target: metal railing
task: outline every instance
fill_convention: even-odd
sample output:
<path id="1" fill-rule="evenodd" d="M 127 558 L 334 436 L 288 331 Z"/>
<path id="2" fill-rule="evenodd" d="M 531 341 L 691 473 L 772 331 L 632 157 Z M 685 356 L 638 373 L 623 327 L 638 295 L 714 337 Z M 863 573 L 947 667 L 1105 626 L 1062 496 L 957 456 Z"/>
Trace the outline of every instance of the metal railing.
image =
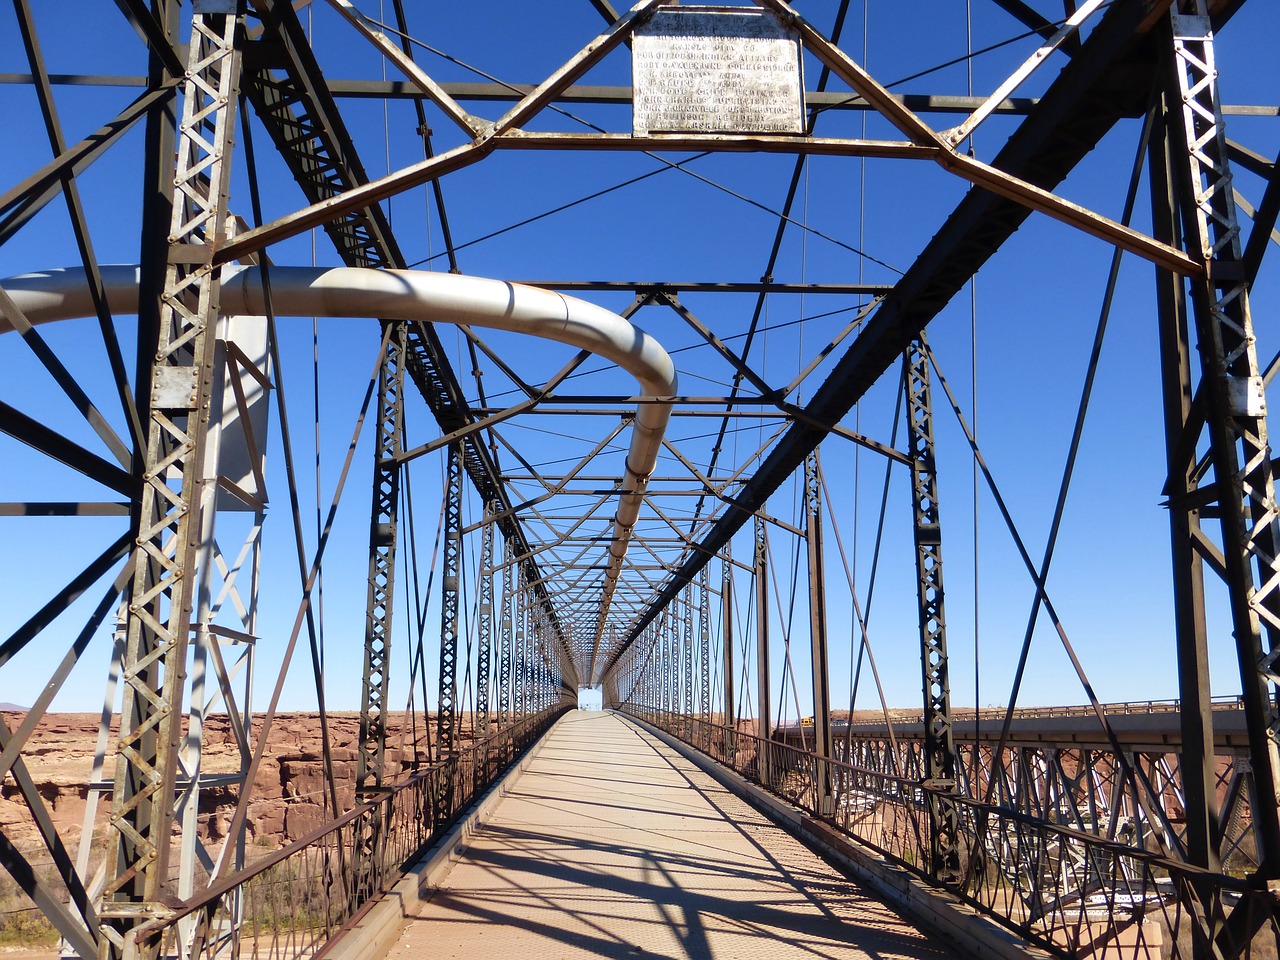
<path id="1" fill-rule="evenodd" d="M 1148 851 L 1035 817 L 1023 812 L 948 793 L 899 776 L 821 758 L 799 748 L 693 717 L 625 706 L 621 709 L 665 731 L 805 812 L 815 819 L 934 885 L 944 886 L 929 870 L 930 802 L 952 805 L 957 814 L 963 851 L 959 882 L 946 884 L 946 889 L 1035 945 L 1065 958 L 1083 956 L 1191 960 L 1195 940 L 1213 941 L 1216 956 L 1275 958 L 1280 941 L 1277 893 L 1246 879 L 1210 872 Z M 818 786 L 828 782 L 834 797 L 834 812 L 822 813 Z M 769 771 L 768 782 L 761 782 L 760 770 Z"/>
<path id="2" fill-rule="evenodd" d="M 569 707 L 559 707 L 522 719 L 428 767 L 320 828 L 211 886 L 198 896 L 177 904 L 170 914 L 138 927 L 132 935 L 139 944 L 159 945 L 161 956 L 191 958 L 267 958 L 289 960 L 313 956 L 334 936 L 353 923 L 404 875 L 409 864 L 439 838 L 458 816 L 543 734 Z"/>

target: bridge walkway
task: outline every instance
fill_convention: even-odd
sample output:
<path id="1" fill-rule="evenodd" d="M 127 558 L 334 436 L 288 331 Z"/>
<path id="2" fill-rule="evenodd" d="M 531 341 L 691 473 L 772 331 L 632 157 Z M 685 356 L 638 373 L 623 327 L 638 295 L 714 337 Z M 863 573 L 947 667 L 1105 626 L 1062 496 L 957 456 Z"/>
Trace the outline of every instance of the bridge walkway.
<path id="1" fill-rule="evenodd" d="M 407 918 L 387 957 L 494 958 L 525 960 L 584 958 L 850 958 L 952 960 L 956 954 L 844 877 L 784 831 L 638 726 L 613 713 L 574 713 L 563 719 L 438 889 Z"/>

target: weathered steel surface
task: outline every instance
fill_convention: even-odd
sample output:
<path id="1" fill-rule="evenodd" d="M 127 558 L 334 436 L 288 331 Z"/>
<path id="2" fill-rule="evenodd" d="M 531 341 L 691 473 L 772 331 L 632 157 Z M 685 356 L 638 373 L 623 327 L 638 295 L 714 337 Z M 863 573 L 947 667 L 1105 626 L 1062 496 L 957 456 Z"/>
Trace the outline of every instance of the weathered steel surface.
<path id="1" fill-rule="evenodd" d="M 804 100 L 799 37 L 769 14 L 758 11 L 663 10 L 635 32 L 632 50 L 634 100 L 633 131 L 637 136 L 657 132 L 802 134 L 804 130 Z"/>

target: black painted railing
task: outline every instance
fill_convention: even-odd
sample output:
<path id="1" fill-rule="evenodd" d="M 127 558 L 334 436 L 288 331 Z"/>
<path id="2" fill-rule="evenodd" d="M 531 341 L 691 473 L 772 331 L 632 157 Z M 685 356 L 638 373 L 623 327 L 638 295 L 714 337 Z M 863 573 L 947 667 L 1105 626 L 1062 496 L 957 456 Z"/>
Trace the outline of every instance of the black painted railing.
<path id="1" fill-rule="evenodd" d="M 1200 956 L 1275 958 L 1280 941 L 1277 892 L 1256 881 L 1207 871 L 1149 851 L 1034 817 L 1027 813 L 956 795 L 899 776 L 821 758 L 802 749 L 693 717 L 624 705 L 621 710 L 667 732 L 845 836 L 934 885 L 941 886 L 1033 944 L 1062 957 L 1114 957 L 1118 960 L 1192 960 L 1197 939 L 1202 945 Z M 930 872 L 930 802 L 949 804 L 956 812 L 962 851 L 957 879 L 944 883 Z M 832 800 L 824 803 L 818 787 L 828 785 Z"/>
<path id="2" fill-rule="evenodd" d="M 160 956 L 289 960 L 312 956 L 336 935 L 356 921 L 376 899 L 403 877 L 409 865 L 443 835 L 460 814 L 541 736 L 569 708 L 559 707 L 519 720 L 387 789 L 384 795 L 361 804 L 335 820 L 211 886 L 200 895 L 178 904 L 170 913 L 137 928 L 132 934 L 138 944 L 160 949 Z"/>

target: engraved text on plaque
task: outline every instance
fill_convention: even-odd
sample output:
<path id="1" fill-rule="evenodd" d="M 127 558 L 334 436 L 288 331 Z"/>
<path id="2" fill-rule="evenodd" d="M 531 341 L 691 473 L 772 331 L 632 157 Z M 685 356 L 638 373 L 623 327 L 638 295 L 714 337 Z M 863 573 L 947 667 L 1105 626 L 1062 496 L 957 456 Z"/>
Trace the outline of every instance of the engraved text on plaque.
<path id="1" fill-rule="evenodd" d="M 767 12 L 736 8 L 730 10 L 686 7 L 659 11 L 633 37 L 633 133 L 638 136 L 656 133 L 800 134 L 804 132 L 804 104 L 799 37 Z"/>

